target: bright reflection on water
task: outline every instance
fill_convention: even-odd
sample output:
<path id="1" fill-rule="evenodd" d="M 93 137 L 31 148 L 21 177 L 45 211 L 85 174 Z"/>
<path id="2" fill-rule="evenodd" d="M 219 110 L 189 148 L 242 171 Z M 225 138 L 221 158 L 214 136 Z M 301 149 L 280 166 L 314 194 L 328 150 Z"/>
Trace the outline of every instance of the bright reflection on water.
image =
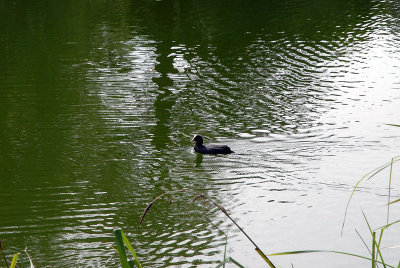
<path id="1" fill-rule="evenodd" d="M 0 3 L 0 200 L 0 235 L 8 256 L 27 248 L 36 266 L 116 266 L 118 258 L 113 248 L 112 229 L 124 228 L 145 267 L 194 266 L 214 267 L 223 256 L 225 239 L 215 227 L 228 231 L 228 255 L 247 267 L 263 267 L 263 263 L 251 244 L 214 208 L 207 214 L 214 224 L 208 223 L 199 207 L 189 205 L 196 194 L 206 194 L 224 206 L 265 252 L 313 249 L 338 250 L 369 256 L 354 229 L 361 233 L 369 244 L 368 230 L 361 213 L 362 208 L 374 228 L 386 223 L 388 171 L 361 185 L 350 208 L 343 237 L 340 233 L 346 203 L 355 183 L 367 172 L 388 161 L 399 152 L 399 129 L 385 124 L 399 124 L 400 72 L 399 4 L 395 1 L 262 1 L 206 2 L 165 0 L 153 1 L 54 2 Z M 328 254 L 271 257 L 273 261 L 284 267 L 311 267 L 359 267 L 368 263 L 351 257 Z M 188 140 L 196 133 L 203 135 L 207 142 L 228 144 L 236 153 L 228 156 L 202 156 L 194 153 Z M 171 205 L 165 200 L 158 201 L 147 216 L 142 227 L 137 226 L 140 216 L 148 202 L 163 192 L 186 188 L 186 194 L 174 197 Z M 384 237 L 384 246 L 398 245 L 399 227 L 394 226 Z M 388 263 L 397 264 L 399 249 L 384 249 L 384 257 Z M 398 167 L 393 168 L 392 199 L 399 198 Z M 396 220 L 400 209 L 392 206 L 390 221 Z"/>

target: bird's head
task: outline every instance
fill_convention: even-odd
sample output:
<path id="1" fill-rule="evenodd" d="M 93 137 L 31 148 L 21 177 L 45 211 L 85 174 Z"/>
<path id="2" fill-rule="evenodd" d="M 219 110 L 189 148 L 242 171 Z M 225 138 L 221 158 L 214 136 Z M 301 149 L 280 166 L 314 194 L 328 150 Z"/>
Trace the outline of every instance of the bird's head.
<path id="1" fill-rule="evenodd" d="M 191 140 L 191 142 L 196 142 L 197 147 L 198 146 L 201 146 L 203 144 L 203 140 L 202 136 L 198 135 L 195 135 Z"/>

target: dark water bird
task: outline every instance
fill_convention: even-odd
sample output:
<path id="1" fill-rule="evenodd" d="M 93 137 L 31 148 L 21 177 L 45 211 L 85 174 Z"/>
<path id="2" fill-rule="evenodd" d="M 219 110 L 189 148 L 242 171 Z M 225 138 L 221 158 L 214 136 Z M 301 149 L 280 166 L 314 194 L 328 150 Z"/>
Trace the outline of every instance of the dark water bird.
<path id="1" fill-rule="evenodd" d="M 191 141 L 192 142 L 196 142 L 196 145 L 194 146 L 194 150 L 199 153 L 204 154 L 229 154 L 234 152 L 226 145 L 203 145 L 203 140 L 202 136 L 198 135 L 195 135 Z"/>

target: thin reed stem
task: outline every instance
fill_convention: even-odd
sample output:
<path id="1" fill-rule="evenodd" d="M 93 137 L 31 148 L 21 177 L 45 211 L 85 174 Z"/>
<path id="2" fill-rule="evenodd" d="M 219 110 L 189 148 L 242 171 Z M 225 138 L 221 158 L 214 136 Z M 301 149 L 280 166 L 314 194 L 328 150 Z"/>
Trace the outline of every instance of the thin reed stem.
<path id="1" fill-rule="evenodd" d="M 260 255 L 269 265 L 272 268 L 276 268 L 274 265 L 263 252 L 258 246 L 242 228 L 238 225 L 236 221 L 232 219 L 232 218 L 224 208 L 219 204 L 214 201 L 208 197 L 204 195 L 197 195 L 197 196 L 193 198 L 193 202 L 197 200 L 198 199 L 206 199 L 210 201 L 227 216 L 227 218 L 231 220 L 236 226 L 246 237 L 255 247 L 255 249 Z"/>
<path id="2" fill-rule="evenodd" d="M 389 215 L 390 205 L 391 189 L 392 174 L 393 166 L 393 160 L 394 160 L 392 157 L 390 167 L 389 182 L 388 193 L 388 197 L 387 214 L 387 224 L 389 224 Z"/>
<path id="3" fill-rule="evenodd" d="M 372 238 L 372 268 L 375 268 L 376 264 L 375 259 L 375 237 L 376 233 L 374 232 L 373 231 Z"/>
<path id="4" fill-rule="evenodd" d="M 4 260 L 6 264 L 6 267 L 9 268 L 9 266 L 6 258 L 4 252 L 3 242 L 0 240 L 0 249 Z"/>

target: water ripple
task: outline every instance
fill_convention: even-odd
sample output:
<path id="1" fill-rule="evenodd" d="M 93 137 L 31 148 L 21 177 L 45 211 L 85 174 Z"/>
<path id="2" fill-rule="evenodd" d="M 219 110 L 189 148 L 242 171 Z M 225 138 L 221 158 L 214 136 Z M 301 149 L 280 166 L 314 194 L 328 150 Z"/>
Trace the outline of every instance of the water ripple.
<path id="1" fill-rule="evenodd" d="M 335 241 L 331 226 L 335 224 L 356 179 L 393 155 L 399 143 L 395 129 L 384 124 L 398 121 L 400 40 L 398 22 L 399 5 L 394 1 L 367 1 L 356 5 L 351 1 L 312 2 L 302 1 L 251 4 L 239 1 L 227 6 L 214 1 L 176 3 L 170 6 L 168 1 L 142 2 L 105 2 L 94 10 L 85 4 L 83 14 L 93 14 L 86 20 L 76 20 L 77 25 L 66 23 L 68 29 L 74 29 L 76 36 L 64 27 L 53 33 L 44 32 L 51 24 L 42 13 L 45 8 L 37 0 L 25 15 L 33 24 L 16 29 L 16 18 L 7 31 L 0 31 L 1 57 L 6 64 L 1 64 L 1 122 L 0 189 L 2 216 L 0 231 L 14 252 L 28 244 L 41 267 L 43 258 L 52 265 L 71 266 L 115 266 L 118 259 L 111 247 L 114 242 L 112 229 L 124 228 L 146 267 L 179 266 L 215 266 L 224 249 L 224 238 L 215 227 L 229 230 L 229 251 L 250 267 L 258 267 L 257 254 L 246 249 L 245 242 L 214 207 L 205 212 L 191 203 L 194 194 L 204 193 L 221 203 L 234 218 L 271 251 L 287 248 L 283 241 L 314 241 L 326 244 Z M 201 156 L 193 153 L 189 140 L 194 133 L 202 133 L 207 143 L 228 143 L 236 153 L 228 156 Z M 139 229 L 137 222 L 146 205 L 163 192 L 186 188 L 186 193 L 157 201 Z M 385 192 L 376 183 L 360 187 L 360 199 L 373 208 L 373 199 L 382 197 Z M 16 3 L 15 9 L 1 17 L 8 21 L 22 4 Z M 330 234 L 327 238 L 314 235 L 321 232 Z M 38 46 L 29 45 L 27 34 Z M 306 226 L 302 234 L 297 233 L 299 226 Z M 13 32 L 22 34 L 15 41 Z M 213 226 L 203 217 L 206 212 Z M 277 237 L 277 228 L 284 237 Z"/>

